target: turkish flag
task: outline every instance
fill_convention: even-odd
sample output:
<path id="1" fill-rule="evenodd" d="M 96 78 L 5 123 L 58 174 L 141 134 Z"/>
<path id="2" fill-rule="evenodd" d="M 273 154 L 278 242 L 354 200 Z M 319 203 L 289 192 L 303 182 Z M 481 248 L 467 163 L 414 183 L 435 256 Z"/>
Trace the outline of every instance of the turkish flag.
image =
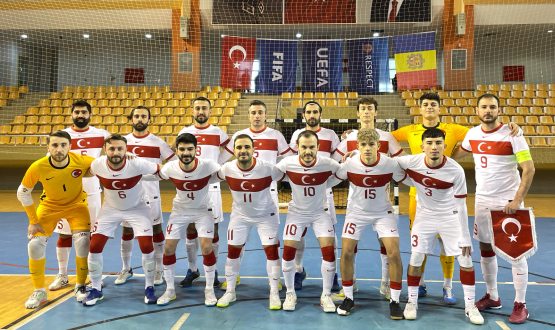
<path id="1" fill-rule="evenodd" d="M 256 39 L 251 38 L 229 37 L 225 36 L 222 41 L 221 81 L 221 87 L 227 88 L 244 89 L 250 89 L 252 69 L 254 59 L 256 43 Z"/>
<path id="2" fill-rule="evenodd" d="M 535 219 L 531 208 L 517 210 L 515 214 L 505 214 L 502 209 L 489 209 L 488 216 L 488 220 L 489 228 L 492 239 L 492 245 L 495 252 L 510 263 L 519 263 L 523 258 L 527 258 L 534 254 L 537 250 L 537 246 L 535 226 Z"/>

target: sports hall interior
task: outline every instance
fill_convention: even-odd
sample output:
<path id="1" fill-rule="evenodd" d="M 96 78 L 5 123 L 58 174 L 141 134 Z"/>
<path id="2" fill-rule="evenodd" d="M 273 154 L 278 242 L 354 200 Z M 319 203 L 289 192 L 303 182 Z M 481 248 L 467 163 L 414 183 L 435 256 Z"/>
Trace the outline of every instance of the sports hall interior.
<path id="1" fill-rule="evenodd" d="M 555 291 L 555 243 L 552 239 L 555 229 L 555 128 L 555 0 L 431 0 L 431 22 L 415 23 L 303 24 L 281 25 L 212 25 L 213 1 L 195 0 L 102 0 L 80 1 L 61 0 L 57 1 L 0 1 L 0 213 L 0 275 L 4 294 L 0 302 L 0 326 L 4 329 L 111 329 L 115 328 L 204 329 L 275 329 L 286 326 L 298 329 L 329 329 L 344 326 L 419 329 L 464 329 L 474 327 L 463 316 L 464 304 L 444 305 L 441 296 L 442 274 L 438 251 L 428 258 L 426 273 L 428 296 L 419 301 L 423 316 L 413 322 L 394 322 L 388 318 L 388 302 L 380 297 L 380 249 L 373 231 L 367 230 L 360 241 L 356 272 L 359 288 L 355 313 L 347 318 L 322 313 L 318 300 L 321 283 L 319 268 L 321 255 L 314 234 L 309 230 L 304 260 L 309 276 L 302 291 L 298 293 L 300 309 L 292 313 L 267 310 L 267 276 L 259 262 L 265 258 L 258 236 L 252 232 L 241 268 L 241 285 L 237 287 L 237 302 L 224 309 L 208 308 L 203 305 L 203 284 L 179 290 L 177 302 L 164 307 L 143 305 L 140 251 L 136 243 L 132 264 L 139 275 L 129 285 L 116 287 L 111 283 L 120 268 L 119 233 L 106 246 L 104 271 L 110 300 L 86 312 L 73 300 L 72 289 L 49 292 L 49 302 L 37 310 L 26 310 L 23 304 L 33 289 L 29 275 L 26 230 L 29 221 L 15 193 L 29 165 L 46 154 L 46 134 L 72 126 L 71 106 L 75 100 L 86 100 L 93 107 L 90 125 L 124 135 L 133 132 L 127 117 L 135 106 L 144 105 L 152 112 L 150 131 L 172 145 L 181 129 L 193 124 L 191 100 L 202 95 L 212 102 L 211 124 L 221 127 L 229 136 L 250 126 L 247 114 L 251 100 L 263 100 L 267 107 L 267 126 L 281 131 L 288 142 L 294 130 L 304 127 L 299 111 L 308 100 L 315 100 L 323 107 L 321 126 L 333 129 L 339 136 L 346 130 L 357 129 L 357 99 L 368 95 L 379 103 L 377 119 L 396 119 L 390 130 L 422 122 L 419 99 L 424 92 L 437 92 L 441 99 L 440 121 L 471 127 L 481 124 L 475 110 L 477 97 L 490 92 L 500 97 L 500 122 L 520 125 L 531 151 L 536 171 L 524 205 L 534 208 L 539 250 L 529 259 L 530 277 L 527 297 L 531 318 L 522 326 L 508 324 L 509 308 L 483 313 L 489 329 L 546 329 L 555 327 L 554 307 L 549 296 Z M 349 86 L 348 65 L 344 65 L 342 92 L 317 92 L 303 89 L 299 75 L 294 91 L 276 94 L 258 93 L 253 79 L 252 89 L 237 89 L 221 86 L 221 39 L 225 36 L 297 40 L 387 37 L 436 31 L 437 86 L 424 89 L 393 90 L 392 85 L 372 94 L 355 93 Z M 399 184 L 399 215 L 400 248 L 405 269 L 402 296 L 406 294 L 406 269 L 410 256 L 408 217 L 408 187 Z M 219 225 L 222 242 L 218 264 L 222 281 L 227 248 L 225 230 L 232 204 L 230 189 L 222 182 L 223 209 L 226 221 Z M 472 155 L 459 159 L 467 177 L 469 222 L 473 224 L 476 180 Z M 514 296 L 510 264 L 500 260 L 499 289 L 508 301 Z M 46 251 L 47 283 L 57 274 L 55 233 Z M 171 182 L 160 182 L 165 222 L 171 211 L 175 188 Z M 339 229 L 343 227 L 347 192 L 344 188 L 334 190 Z M 477 242 L 473 240 L 477 298 L 485 291 Z M 187 266 L 184 242 L 177 249 L 177 281 L 186 274 Z M 523 80 L 507 81 L 502 68 L 509 66 L 524 67 Z M 466 49 L 465 69 L 452 69 L 452 50 Z M 142 83 L 126 83 L 126 68 L 142 68 Z M 465 34 L 456 36 L 457 13 L 465 13 Z M 180 54 L 190 53 L 189 71 L 183 72 Z M 454 292 L 462 300 L 458 271 L 454 274 Z M 189 37 L 180 37 L 180 22 L 186 17 Z M 288 203 L 291 193 L 285 188 L 280 194 L 280 203 Z M 32 194 L 37 206 L 41 189 L 40 183 Z M 287 208 L 280 208 L 282 231 Z M 401 145 L 409 155 L 410 148 L 405 141 Z M 357 9 L 357 21 L 366 15 Z M 70 261 L 70 274 L 76 263 Z"/>

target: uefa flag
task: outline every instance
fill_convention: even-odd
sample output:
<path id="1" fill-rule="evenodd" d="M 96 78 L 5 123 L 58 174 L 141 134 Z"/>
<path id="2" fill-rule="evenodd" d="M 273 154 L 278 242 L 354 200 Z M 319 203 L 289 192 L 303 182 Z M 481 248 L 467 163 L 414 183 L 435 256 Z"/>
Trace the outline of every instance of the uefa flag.
<path id="1" fill-rule="evenodd" d="M 393 37 L 393 45 L 395 56 L 395 60 L 397 79 L 397 90 L 424 89 L 437 86 L 437 72 L 436 61 L 435 40 L 436 32 L 429 32 L 427 33 L 413 34 Z"/>

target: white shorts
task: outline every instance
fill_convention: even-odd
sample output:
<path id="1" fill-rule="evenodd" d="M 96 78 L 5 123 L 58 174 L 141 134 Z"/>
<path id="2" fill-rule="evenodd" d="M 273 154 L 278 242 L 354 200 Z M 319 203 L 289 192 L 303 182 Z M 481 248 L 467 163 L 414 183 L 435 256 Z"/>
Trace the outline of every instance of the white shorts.
<path id="1" fill-rule="evenodd" d="M 190 223 L 194 223 L 199 237 L 210 238 L 214 238 L 214 223 L 211 211 L 200 211 L 193 215 L 189 214 L 185 214 L 178 211 L 172 211 L 166 229 L 166 239 L 184 239 L 186 236 L 186 229 Z"/>
<path id="2" fill-rule="evenodd" d="M 501 199 L 490 200 L 480 199 L 476 198 L 475 203 L 475 220 L 473 232 L 473 237 L 480 242 L 485 243 L 491 243 L 491 238 L 489 229 L 488 218 L 487 216 L 488 212 L 487 208 L 502 208 L 509 203 L 509 200 L 499 200 Z M 522 203 L 520 208 L 524 208 L 524 203 Z"/>
<path id="3" fill-rule="evenodd" d="M 210 188 L 208 193 L 213 203 L 212 210 L 214 223 L 219 223 L 223 221 L 223 214 L 222 201 L 221 192 L 218 187 L 218 190 L 212 190 L 215 189 L 213 184 L 210 184 L 211 188 Z"/>
<path id="4" fill-rule="evenodd" d="M 277 245 L 279 240 L 279 214 L 275 213 L 264 217 L 251 218 L 241 215 L 232 214 L 231 215 L 227 233 L 227 239 L 228 245 L 243 245 L 248 239 L 250 231 L 253 226 L 257 227 L 257 229 L 262 245 Z"/>
<path id="5" fill-rule="evenodd" d="M 335 232 L 331 217 L 325 210 L 315 212 L 314 214 L 306 215 L 295 213 L 290 210 L 287 215 L 283 238 L 285 240 L 300 241 L 302 235 L 306 227 L 310 225 L 313 229 L 316 237 L 335 237 Z"/>
<path id="6" fill-rule="evenodd" d="M 163 217 L 161 204 L 161 200 L 157 199 L 156 201 L 149 201 L 148 205 L 150 206 L 151 222 L 152 226 L 159 225 L 163 224 Z M 127 222 L 122 220 L 121 225 L 124 227 L 129 228 L 133 227 Z"/>
<path id="7" fill-rule="evenodd" d="M 446 256 L 459 256 L 463 250 L 457 245 L 462 233 L 459 221 L 458 214 L 438 214 L 423 212 L 417 210 L 411 233 L 411 242 L 412 252 L 416 252 L 430 254 L 434 252 L 435 245 L 438 233 L 442 239 Z"/>
<path id="8" fill-rule="evenodd" d="M 91 224 L 93 224 L 96 220 L 101 208 L 101 196 L 100 192 L 95 194 L 89 195 L 87 197 L 87 201 L 89 212 Z M 63 218 L 59 220 L 54 232 L 65 235 L 72 235 L 72 233 L 69 224 L 66 219 Z M 91 225 L 91 232 L 93 227 Z"/>
<path id="9" fill-rule="evenodd" d="M 333 193 L 332 188 L 328 188 L 326 189 L 327 205 L 328 211 L 332 219 L 333 224 L 335 225 L 337 222 L 335 208 L 334 197 Z"/>
<path id="10" fill-rule="evenodd" d="M 133 229 L 135 236 L 153 236 L 150 208 L 146 203 L 142 202 L 136 206 L 127 210 L 121 210 L 113 208 L 106 203 L 103 206 L 93 227 L 92 234 L 101 234 L 109 237 L 113 237 L 118 225 L 122 220 L 127 222 Z"/>
<path id="11" fill-rule="evenodd" d="M 359 241 L 366 226 L 371 225 L 373 230 L 377 232 L 380 238 L 389 237 L 400 237 L 397 228 L 397 223 L 395 217 L 392 213 L 378 217 L 367 215 L 361 212 L 350 212 L 348 211 L 346 215 L 345 222 L 342 233 L 342 238 L 347 238 Z"/>

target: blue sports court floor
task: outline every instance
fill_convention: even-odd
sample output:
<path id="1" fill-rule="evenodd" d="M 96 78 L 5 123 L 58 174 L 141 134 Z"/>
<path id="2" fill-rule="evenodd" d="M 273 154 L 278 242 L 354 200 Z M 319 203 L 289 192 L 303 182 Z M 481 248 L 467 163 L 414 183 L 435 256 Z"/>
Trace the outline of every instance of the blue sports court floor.
<path id="1" fill-rule="evenodd" d="M 444 305 L 442 297 L 443 278 L 438 256 L 429 257 L 426 269 L 428 296 L 419 300 L 418 320 L 390 320 L 388 302 L 380 297 L 381 262 L 375 232 L 367 230 L 358 246 L 357 271 L 359 292 L 355 294 L 355 310 L 347 317 L 324 313 L 319 305 L 321 289 L 320 269 L 321 253 L 312 231 L 307 234 L 307 248 L 304 260 L 309 279 L 304 282 L 303 290 L 299 292 L 296 312 L 273 311 L 268 308 L 268 284 L 265 266 L 265 256 L 256 233 L 253 228 L 241 269 L 241 283 L 237 288 L 237 301 L 225 309 L 204 306 L 204 283 L 202 279 L 186 290 L 178 285 L 187 270 L 187 264 L 184 243 L 178 249 L 177 274 L 182 276 L 176 278 L 177 299 L 167 306 L 147 305 L 143 303 L 144 277 L 136 276 L 120 287 L 114 285 L 115 276 L 105 277 L 104 301 L 89 309 L 75 302 L 69 289 L 67 294 L 11 325 L 10 329 L 56 330 L 61 329 L 281 329 L 339 329 L 343 328 L 362 329 L 468 329 L 477 327 L 469 322 L 464 315 L 463 293 L 456 266 L 453 286 L 458 302 L 453 306 Z M 527 303 L 530 314 L 528 322 L 523 325 L 512 325 L 507 320 L 512 310 L 514 295 L 510 265 L 499 258 L 499 290 L 503 305 L 502 309 L 483 313 L 486 322 L 481 328 L 496 329 L 555 329 L 555 308 L 553 302 L 555 290 L 555 242 L 552 237 L 555 232 L 555 218 L 536 218 L 539 251 L 529 260 L 530 282 L 527 294 Z M 28 269 L 13 265 L 27 266 L 26 228 L 27 220 L 24 213 L 6 212 L 1 217 L 0 274 L 28 274 Z M 119 238 L 109 241 L 104 251 L 104 272 L 117 272 L 121 270 L 120 242 Z M 402 255 L 405 280 L 410 251 L 408 225 L 408 216 L 398 216 Z M 219 279 L 223 282 L 226 253 L 225 231 L 230 217 L 226 214 L 226 221 L 220 225 L 221 247 L 218 263 Z M 476 297 L 481 298 L 485 292 L 479 261 L 479 251 L 474 251 L 473 256 L 476 273 Z M 48 244 L 46 268 L 57 269 L 55 247 L 57 238 L 56 233 Z M 140 250 L 136 242 L 132 262 L 137 275 L 142 273 Z M 343 225 L 344 215 L 339 215 L 336 229 L 340 231 Z M 157 296 L 164 294 L 165 284 L 157 287 Z M 281 235 L 286 215 L 281 213 Z M 406 282 L 403 282 L 402 297 L 406 295 Z M 224 293 L 217 288 L 216 293 L 218 298 Z M 74 261 L 70 261 L 69 269 L 74 269 Z M 47 270 L 47 274 L 57 274 L 55 270 Z M 121 238 L 121 228 L 115 236 Z M 280 293 L 284 301 L 285 290 Z M 197 263 L 202 266 L 202 258 Z"/>

